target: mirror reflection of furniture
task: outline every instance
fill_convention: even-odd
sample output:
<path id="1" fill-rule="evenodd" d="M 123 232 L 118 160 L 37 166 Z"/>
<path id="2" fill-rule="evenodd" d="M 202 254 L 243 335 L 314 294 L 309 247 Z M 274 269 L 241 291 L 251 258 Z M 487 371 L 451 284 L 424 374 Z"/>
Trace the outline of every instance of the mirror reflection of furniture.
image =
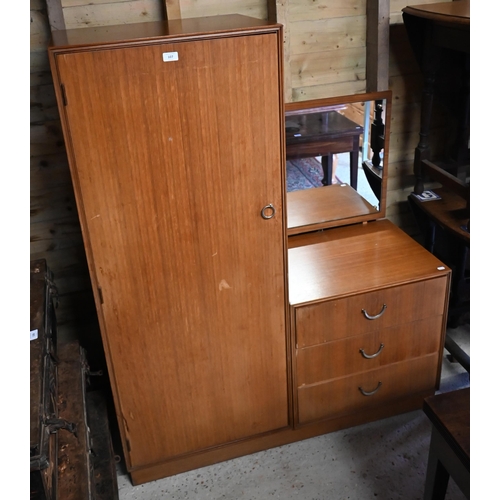
<path id="1" fill-rule="evenodd" d="M 355 190 L 357 185 L 360 137 L 363 133 L 363 127 L 345 116 L 339 111 L 328 108 L 324 111 L 306 113 L 302 110 L 296 111 L 289 111 L 285 113 L 286 147 L 286 160 L 322 156 L 322 164 L 324 175 L 322 184 L 326 186 L 332 184 L 333 164 L 333 155 L 348 152 L 350 159 L 350 184 Z"/>
<path id="2" fill-rule="evenodd" d="M 381 154 L 384 148 L 385 140 L 385 125 L 383 119 L 383 114 L 384 106 L 382 100 L 376 100 L 375 105 L 374 118 L 371 125 L 370 146 L 373 153 L 372 159 L 363 161 L 362 166 L 368 182 L 377 199 L 380 201 L 382 193 L 382 171 L 383 167 L 382 156 Z"/>
<path id="3" fill-rule="evenodd" d="M 384 91 L 291 103 L 285 105 L 286 150 L 287 166 L 287 222 L 289 235 L 377 219 L 385 216 L 387 178 L 383 174 L 383 166 L 388 160 L 388 127 L 391 109 L 391 91 Z M 304 175 L 305 183 L 297 180 L 300 175 Z"/>

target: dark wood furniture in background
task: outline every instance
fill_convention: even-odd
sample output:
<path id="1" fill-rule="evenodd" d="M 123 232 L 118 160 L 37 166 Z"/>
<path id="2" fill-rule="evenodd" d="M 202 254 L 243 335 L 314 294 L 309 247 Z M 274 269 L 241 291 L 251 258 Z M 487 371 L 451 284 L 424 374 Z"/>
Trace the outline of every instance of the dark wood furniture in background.
<path id="1" fill-rule="evenodd" d="M 285 116 L 286 146 L 286 159 L 304 158 L 322 156 L 322 165 L 324 174 L 323 185 L 327 186 L 332 184 L 333 155 L 348 152 L 350 156 L 350 184 L 352 188 L 357 189 L 359 161 L 359 147 L 360 137 L 363 133 L 363 127 L 336 111 L 317 112 L 306 114 L 301 110 L 300 116 L 293 111 L 286 111 Z"/>
<path id="2" fill-rule="evenodd" d="M 422 96 L 420 127 L 420 140 L 415 150 L 414 165 L 415 183 L 414 192 L 408 199 L 410 207 L 424 236 L 426 248 L 452 267 L 453 273 L 449 319 L 449 326 L 457 326 L 468 307 L 469 293 L 470 214 L 469 163 L 469 99 L 470 7 L 469 0 L 452 1 L 410 6 L 403 9 L 403 18 L 411 45 L 424 77 L 424 84 Z M 449 116 L 455 116 L 453 128 L 450 124 L 449 129 L 457 132 L 449 153 L 442 158 L 435 158 L 430 147 L 433 112 L 436 99 L 451 109 Z M 453 340 L 448 338 L 446 348 L 466 369 L 470 369 L 469 357 Z M 414 194 L 420 195 L 425 189 L 425 182 L 431 183 L 431 189 L 442 198 L 434 201 L 421 201 Z M 442 89 L 440 95 L 436 90 L 440 85 Z M 456 96 L 452 101 L 448 96 Z"/>
<path id="3" fill-rule="evenodd" d="M 31 334 L 30 347 L 30 498 L 34 500 L 58 500 L 57 492 L 58 474 L 57 461 L 58 435 L 49 423 L 58 420 L 58 391 L 56 358 L 57 360 L 57 323 L 54 310 L 57 290 L 53 282 L 53 276 L 45 261 L 41 259 L 30 262 L 30 330 Z"/>
<path id="4" fill-rule="evenodd" d="M 456 176 L 459 167 L 468 163 L 469 119 L 469 86 L 470 20 L 470 7 L 469 0 L 457 0 L 457 1 L 409 6 L 403 9 L 403 18 L 411 45 L 424 77 L 424 84 L 422 95 L 420 129 L 420 141 L 416 148 L 414 164 L 415 183 L 414 192 L 420 195 L 424 190 L 424 174 L 427 173 L 431 178 L 452 188 L 454 179 L 450 172 Z M 461 66 L 460 71 L 461 79 L 452 83 L 459 87 L 460 98 L 458 102 L 459 126 L 453 150 L 454 165 L 448 164 L 441 166 L 433 162 L 429 143 L 436 82 L 440 71 L 447 62 L 449 51 L 460 54 L 457 63 Z M 460 182 L 457 188 L 459 194 L 464 195 Z"/>
<path id="5" fill-rule="evenodd" d="M 424 500 L 444 500 L 450 475 L 468 499 L 470 496 L 470 388 L 466 388 L 425 398 L 423 410 L 432 423 L 432 430 L 424 496 Z"/>

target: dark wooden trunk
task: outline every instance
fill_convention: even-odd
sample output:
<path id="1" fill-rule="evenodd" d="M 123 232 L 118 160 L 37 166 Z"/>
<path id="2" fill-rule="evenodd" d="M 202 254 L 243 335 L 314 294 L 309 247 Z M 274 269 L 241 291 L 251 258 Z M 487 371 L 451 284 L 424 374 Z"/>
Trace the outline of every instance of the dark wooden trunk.
<path id="1" fill-rule="evenodd" d="M 57 345 L 56 322 L 53 300 L 56 292 L 51 273 L 44 260 L 31 262 L 30 288 L 31 292 L 30 347 L 30 400 L 31 404 L 30 441 L 30 500 L 118 500 L 118 491 L 116 477 L 116 467 L 109 429 L 105 396 L 100 392 L 91 390 L 89 380 L 91 376 L 85 351 L 76 340 Z"/>
<path id="2" fill-rule="evenodd" d="M 53 300 L 56 290 L 52 282 L 52 276 L 44 259 L 30 262 L 30 422 L 30 499 L 55 500 L 57 487 L 57 434 L 51 431 L 51 422 L 58 417 L 57 404 L 57 383 L 56 350 L 57 343 L 55 318 Z"/>

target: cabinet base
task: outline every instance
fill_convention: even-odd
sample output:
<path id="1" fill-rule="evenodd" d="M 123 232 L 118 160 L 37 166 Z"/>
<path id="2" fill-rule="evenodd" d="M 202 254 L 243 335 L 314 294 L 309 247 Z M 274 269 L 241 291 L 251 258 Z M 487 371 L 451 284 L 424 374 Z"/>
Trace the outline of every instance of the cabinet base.
<path id="1" fill-rule="evenodd" d="M 382 419 L 422 408 L 424 398 L 434 394 L 434 389 L 405 398 L 390 402 L 380 408 L 373 408 L 369 410 L 309 424 L 296 429 L 290 428 L 282 429 L 271 433 L 232 443 L 186 456 L 178 457 L 168 461 L 134 469 L 129 471 L 133 485 L 137 485 L 156 480 L 228 460 L 328 433 Z"/>

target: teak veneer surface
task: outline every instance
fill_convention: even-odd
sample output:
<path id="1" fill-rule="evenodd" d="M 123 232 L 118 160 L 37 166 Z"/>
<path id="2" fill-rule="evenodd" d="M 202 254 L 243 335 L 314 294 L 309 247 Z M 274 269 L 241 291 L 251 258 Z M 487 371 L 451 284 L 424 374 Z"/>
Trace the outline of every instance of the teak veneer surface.
<path id="1" fill-rule="evenodd" d="M 289 426 L 285 311 L 287 306 L 285 259 L 284 174 L 281 73 L 281 26 L 260 28 L 261 22 L 232 16 L 228 19 L 188 21 L 56 32 L 50 54 L 81 221 L 128 470 L 151 468 L 165 461 Z M 183 40 L 184 33 L 198 28 L 224 34 Z M 261 209 L 272 202 L 276 216 L 266 221 L 261 215 Z M 163 62 L 162 53 L 177 51 L 180 58 L 175 63 Z"/>
<path id="2" fill-rule="evenodd" d="M 369 370 L 393 363 L 400 362 L 437 352 L 440 347 L 440 336 L 435 333 L 441 331 L 442 323 L 442 316 L 436 316 L 427 319 L 404 324 L 389 328 L 383 329 L 378 332 L 355 336 L 340 340 L 301 349 L 297 350 L 297 383 L 298 387 L 304 386 Z M 365 359 L 359 350 L 363 348 L 366 353 L 372 355 L 382 349 L 381 355 L 371 359 Z"/>
<path id="3" fill-rule="evenodd" d="M 413 239 L 387 219 L 374 222 L 336 228 L 331 230 L 289 237 L 289 299 L 292 306 L 372 291 L 378 289 L 441 276 L 449 275 L 451 271 Z"/>
<path id="4" fill-rule="evenodd" d="M 436 316 L 442 315 L 444 310 L 448 284 L 447 274 L 437 278 L 423 280 L 407 284 L 378 289 L 373 291 L 295 307 L 296 341 L 298 347 L 306 347 L 353 336 L 378 331 L 382 329 Z M 383 314 L 375 320 L 368 320 L 362 313 L 363 309 L 373 316 L 378 314 L 384 308 Z"/>
<path id="5" fill-rule="evenodd" d="M 437 352 L 432 354 L 407 361 L 383 366 L 377 369 L 362 372 L 346 377 L 340 378 L 314 385 L 304 386 L 298 389 L 298 417 L 301 424 L 317 420 L 354 412 L 362 409 L 366 410 L 378 406 L 409 394 L 414 394 L 432 387 L 435 383 L 437 366 L 440 361 L 440 357 Z M 370 396 L 365 396 L 360 392 L 360 388 L 368 392 L 376 389 L 380 382 L 380 386 L 376 393 Z"/>
<path id="6" fill-rule="evenodd" d="M 350 186 L 346 184 L 333 184 L 333 185 L 290 192 L 287 195 L 287 223 L 289 235 L 298 234 L 306 226 L 313 225 L 317 228 L 324 223 L 331 223 L 345 224 L 346 219 L 373 214 L 378 214 L 378 209 L 374 207 L 361 196 Z"/>

